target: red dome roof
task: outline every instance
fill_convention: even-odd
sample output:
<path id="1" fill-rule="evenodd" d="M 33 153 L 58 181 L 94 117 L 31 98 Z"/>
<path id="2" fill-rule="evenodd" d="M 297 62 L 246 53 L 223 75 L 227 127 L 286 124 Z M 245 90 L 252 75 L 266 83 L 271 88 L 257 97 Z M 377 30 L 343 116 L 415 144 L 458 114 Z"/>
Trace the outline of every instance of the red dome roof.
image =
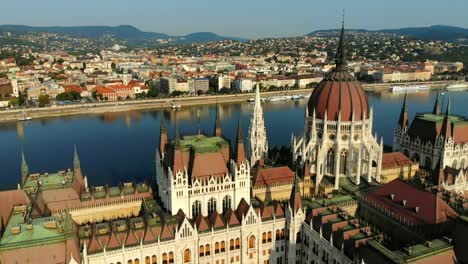
<path id="1" fill-rule="evenodd" d="M 336 67 L 329 73 L 325 77 L 317 86 L 314 90 L 309 100 L 308 105 L 309 116 L 312 116 L 314 111 L 317 119 L 324 119 L 326 114 L 328 120 L 337 120 L 340 112 L 342 121 L 351 121 L 354 112 L 354 120 L 358 121 L 363 119 L 365 114 L 366 118 L 369 117 L 369 107 L 367 97 L 360 84 L 350 72 L 345 61 L 343 44 L 344 28 L 342 28 L 339 45 L 337 51 L 336 60 Z"/>
<path id="2" fill-rule="evenodd" d="M 360 84 L 348 70 L 337 70 L 335 69 L 328 74 L 317 86 L 314 90 L 309 100 L 308 105 L 309 115 L 312 116 L 314 111 L 315 111 L 316 118 L 324 119 L 326 114 L 328 120 L 337 120 L 339 112 L 341 112 L 341 121 L 351 121 L 353 113 L 355 114 L 354 119 L 357 120 L 362 120 L 365 112 L 366 117 L 369 117 L 369 107 L 367 97 Z"/>

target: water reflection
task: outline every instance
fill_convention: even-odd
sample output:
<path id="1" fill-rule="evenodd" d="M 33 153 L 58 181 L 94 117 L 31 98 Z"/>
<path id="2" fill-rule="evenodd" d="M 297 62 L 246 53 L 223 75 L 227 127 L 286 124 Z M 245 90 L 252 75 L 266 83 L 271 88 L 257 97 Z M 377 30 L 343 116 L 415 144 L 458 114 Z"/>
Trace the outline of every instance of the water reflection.
<path id="1" fill-rule="evenodd" d="M 19 122 L 0 123 L 0 158 L 2 165 L 0 176 L 0 188 L 14 188 L 20 179 L 21 148 L 24 150 L 31 171 L 36 172 L 56 171 L 72 167 L 73 144 L 77 145 L 84 173 L 88 176 L 90 184 L 112 184 L 128 180 L 142 180 L 154 175 L 154 155 L 158 142 L 160 120 L 164 115 L 170 138 L 174 135 L 176 117 L 182 135 L 198 133 L 199 125 L 202 133 L 213 133 L 216 104 L 188 107 L 184 107 L 177 113 L 171 109 L 118 112 L 91 115 L 55 117 L 38 119 L 23 123 Z M 292 133 L 299 135 L 303 130 L 305 107 L 307 100 L 296 102 L 288 101 L 263 104 L 265 120 L 270 147 L 288 145 Z M 367 95 L 374 110 L 374 132 L 383 137 L 385 144 L 392 144 L 393 132 L 402 104 L 403 94 L 394 95 L 387 93 L 371 93 Z M 243 124 L 244 136 L 248 135 L 249 122 L 253 104 L 244 102 L 218 105 L 223 133 L 228 139 L 234 139 L 239 118 Z M 408 100 L 410 119 L 418 112 L 431 111 L 436 94 L 435 92 L 420 94 L 408 94 Z M 468 92 L 455 92 L 444 95 L 451 98 L 453 114 L 467 115 L 468 109 L 465 102 L 468 101 Z"/>

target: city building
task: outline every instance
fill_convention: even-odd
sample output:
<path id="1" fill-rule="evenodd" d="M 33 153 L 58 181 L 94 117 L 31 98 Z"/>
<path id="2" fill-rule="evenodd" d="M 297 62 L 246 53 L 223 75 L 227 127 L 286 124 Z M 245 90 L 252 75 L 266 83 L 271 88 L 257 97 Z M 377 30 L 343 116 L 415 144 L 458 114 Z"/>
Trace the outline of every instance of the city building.
<path id="1" fill-rule="evenodd" d="M 434 170 L 440 162 L 443 169 L 447 166 L 457 169 L 461 168 L 464 169 L 468 167 L 468 118 L 461 116 L 450 114 L 450 98 L 448 98 L 445 113 L 442 113 L 442 99 L 438 93 L 432 112 L 417 113 L 410 125 L 408 118 L 408 108 L 406 94 L 402 107 L 398 123 L 395 130 L 394 135 L 393 150 L 402 152 L 428 170 Z"/>
<path id="2" fill-rule="evenodd" d="M 189 90 L 193 92 L 194 94 L 207 93 L 209 89 L 209 79 L 207 78 L 197 78 L 195 79 L 190 79 L 188 80 L 188 84 Z"/>
<path id="3" fill-rule="evenodd" d="M 344 40 L 344 28 L 342 28 L 340 39 L 335 61 L 337 66 L 329 72 L 313 91 L 308 103 L 306 111 L 304 135 L 299 138 L 293 136 L 292 141 L 293 159 L 303 165 L 308 163 L 311 168 L 308 168 L 314 179 L 315 195 L 319 192 L 321 185 L 326 186 L 333 185 L 335 190 L 339 189 L 340 178 L 345 177 L 350 178 L 355 184 L 359 185 L 361 176 L 365 178 L 369 183 L 373 181 L 380 182 L 383 148 L 383 141 L 378 142 L 377 137 L 372 135 L 373 112 L 368 103 L 368 99 L 361 86 L 350 72 L 345 59 Z"/>
<path id="4" fill-rule="evenodd" d="M 253 86 L 254 84 L 252 80 L 248 79 L 239 79 L 234 82 L 234 87 L 237 91 L 244 92 L 250 92 L 253 90 Z"/>
<path id="5" fill-rule="evenodd" d="M 215 133 L 211 137 L 202 134 L 180 137 L 177 128 L 174 140 L 169 142 L 164 120 L 161 124 L 160 139 L 160 146 L 157 151 L 156 158 L 156 166 L 158 190 L 164 207 L 174 215 L 180 210 L 192 218 L 200 214 L 204 216 L 210 215 L 214 212 L 225 213 L 229 208 L 233 209 L 243 199 L 250 204 L 250 165 L 245 153 L 243 135 L 240 120 L 238 127 L 235 152 L 231 151 L 229 143 L 222 135 L 218 116 L 215 123 Z"/>

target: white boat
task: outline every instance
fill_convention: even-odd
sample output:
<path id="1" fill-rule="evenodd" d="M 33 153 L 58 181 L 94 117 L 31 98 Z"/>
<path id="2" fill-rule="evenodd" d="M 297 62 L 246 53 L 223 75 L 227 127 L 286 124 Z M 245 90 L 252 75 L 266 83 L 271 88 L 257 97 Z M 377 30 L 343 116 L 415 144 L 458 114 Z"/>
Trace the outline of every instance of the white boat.
<path id="1" fill-rule="evenodd" d="M 452 84 L 447 86 L 446 89 L 448 91 L 462 91 L 468 89 L 468 85 L 464 83 L 455 83 L 457 84 Z"/>
<path id="2" fill-rule="evenodd" d="M 294 95 L 293 97 L 292 95 L 292 100 L 296 100 L 294 101 L 304 99 L 304 95 Z"/>
<path id="3" fill-rule="evenodd" d="M 22 116 L 18 118 L 18 121 L 27 121 L 32 120 L 32 117 L 27 116 L 25 111 L 23 109 L 22 114 Z"/>
<path id="4" fill-rule="evenodd" d="M 427 91 L 431 88 L 429 86 L 425 85 L 411 85 L 397 86 L 395 85 L 390 87 L 390 91 L 393 93 L 402 93 L 409 92 L 407 93 L 416 92 Z"/>

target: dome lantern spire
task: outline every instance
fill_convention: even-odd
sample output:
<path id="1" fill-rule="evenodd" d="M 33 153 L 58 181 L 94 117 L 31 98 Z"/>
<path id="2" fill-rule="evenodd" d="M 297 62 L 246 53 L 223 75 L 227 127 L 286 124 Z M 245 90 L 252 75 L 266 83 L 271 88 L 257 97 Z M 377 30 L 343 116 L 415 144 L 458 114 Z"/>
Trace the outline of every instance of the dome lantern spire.
<path id="1" fill-rule="evenodd" d="M 345 69 L 347 65 L 346 59 L 345 59 L 344 40 L 344 11 L 343 9 L 342 22 L 342 26 L 339 41 L 335 59 L 336 69 L 340 70 L 341 69 Z"/>

